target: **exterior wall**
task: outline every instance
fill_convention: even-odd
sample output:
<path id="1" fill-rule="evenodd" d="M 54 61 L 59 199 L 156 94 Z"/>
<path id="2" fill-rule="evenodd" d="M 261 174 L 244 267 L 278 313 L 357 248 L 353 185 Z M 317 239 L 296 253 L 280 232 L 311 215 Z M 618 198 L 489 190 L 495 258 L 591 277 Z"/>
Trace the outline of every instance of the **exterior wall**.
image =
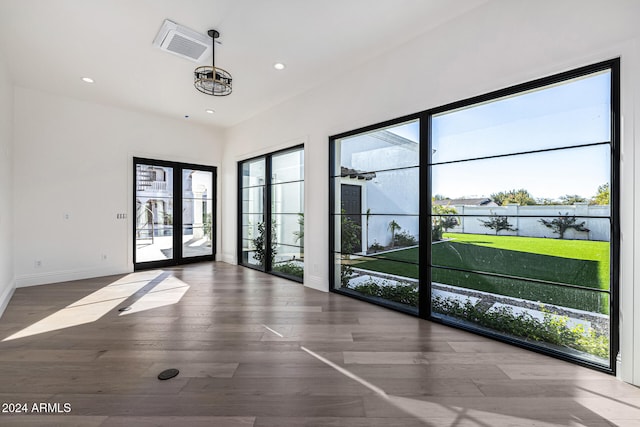
<path id="1" fill-rule="evenodd" d="M 392 236 L 388 228 L 389 222 L 393 220 L 402 228 L 398 232 L 405 232 L 413 236 L 418 240 L 419 230 L 419 219 L 415 215 L 419 209 L 419 168 L 408 171 L 380 173 L 377 178 L 366 182 L 364 192 L 366 196 L 366 204 L 363 202 L 363 215 L 369 207 L 371 212 L 384 213 L 392 212 L 397 215 L 390 214 L 378 217 L 372 215 L 370 223 L 368 240 L 370 245 L 376 242 L 384 246 L 390 245 Z M 363 217 L 363 227 L 365 222 Z"/>
<path id="2" fill-rule="evenodd" d="M 15 92 L 15 149 L 14 164 L 15 230 L 20 230 L 15 240 L 15 271 L 17 287 L 122 273 L 132 271 L 133 229 L 134 214 L 133 197 L 133 157 L 139 157 L 220 166 L 222 134 L 211 128 L 191 124 L 184 120 L 175 120 L 103 106 L 16 87 Z M 118 214 L 126 214 L 126 218 L 118 220 Z M 217 230 L 221 226 L 218 217 Z"/>
<path id="3" fill-rule="evenodd" d="M 304 165 L 304 149 L 289 153 L 282 153 L 272 157 L 275 169 L 277 166 L 277 171 L 272 170 L 272 195 L 273 213 L 278 212 L 287 214 L 299 212 L 304 203 L 304 181 L 299 187 L 296 181 L 300 181 L 300 164 Z M 290 245 L 297 245 L 301 244 L 291 232 L 291 230 L 298 230 L 300 226 L 298 222 L 300 218 L 296 215 L 281 215 L 276 223 L 276 240 L 279 244 Z M 283 256 L 275 258 L 285 260 L 290 259 L 290 254 L 283 254 Z M 292 191 L 293 186 L 299 188 L 299 191 Z M 292 164 L 289 168 L 284 164 L 289 162 Z M 284 248 L 282 252 L 288 252 Z M 281 185 L 278 183 L 289 183 Z"/>
<path id="4" fill-rule="evenodd" d="M 492 215 L 505 216 L 515 216 L 508 220 L 517 231 L 501 231 L 499 235 L 507 235 L 548 238 L 559 238 L 558 234 L 554 234 L 552 229 L 545 226 L 539 221 L 540 216 L 550 220 L 561 215 L 577 216 L 577 222 L 585 222 L 584 226 L 591 231 L 587 232 L 577 232 L 573 229 L 567 230 L 564 239 L 610 241 L 609 222 L 610 206 L 591 206 L 586 204 L 582 205 L 573 205 L 518 206 L 514 205 L 493 207 L 453 205 L 459 215 L 460 225 L 448 231 L 473 234 L 492 234 L 496 232 L 484 226 L 478 219 L 485 220 Z M 594 216 L 603 217 L 602 219 L 592 218 L 579 218 L 582 216 Z M 465 217 L 461 215 L 470 215 Z"/>
<path id="5" fill-rule="evenodd" d="M 15 287 L 14 257 L 13 244 L 14 240 L 13 213 L 14 209 L 13 186 L 13 98 L 13 86 L 10 80 L 3 58 L 0 54 L 0 315 L 1 315 L 9 301 Z"/>
<path id="6" fill-rule="evenodd" d="M 310 243 L 305 250 L 305 285 L 325 291 L 329 288 L 328 187 L 328 137 L 348 131 L 567 70 L 620 56 L 622 60 L 622 114 L 625 118 L 622 131 L 621 222 L 623 228 L 621 286 L 622 301 L 621 342 L 622 363 L 620 373 L 623 379 L 640 385 L 640 314 L 636 314 L 633 305 L 640 308 L 640 271 L 634 271 L 634 251 L 640 251 L 640 226 L 634 212 L 640 210 L 640 189 L 634 185 L 635 164 L 640 161 L 640 150 L 634 151 L 637 133 L 633 130 L 640 116 L 634 107 L 640 100 L 636 76 L 640 74 L 638 59 L 640 31 L 636 21 L 640 13 L 640 2 L 621 0 L 612 4 L 595 1 L 568 0 L 561 2 L 544 0 L 535 2 L 492 1 L 463 16 L 424 34 L 351 70 L 341 70 L 340 78 L 331 80 L 228 130 L 222 171 L 224 229 L 222 250 L 226 260 L 235 263 L 237 182 L 235 161 L 305 141 L 305 158 L 310 159 L 305 168 L 306 199 L 305 204 L 305 240 Z M 388 84 L 384 81 L 385 75 L 394 80 Z"/>

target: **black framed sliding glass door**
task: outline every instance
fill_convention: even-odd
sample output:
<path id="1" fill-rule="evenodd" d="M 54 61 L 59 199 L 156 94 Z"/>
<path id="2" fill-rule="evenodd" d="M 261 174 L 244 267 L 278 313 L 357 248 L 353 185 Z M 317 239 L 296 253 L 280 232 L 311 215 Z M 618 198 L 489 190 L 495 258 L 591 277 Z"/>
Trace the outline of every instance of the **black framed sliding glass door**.
<path id="1" fill-rule="evenodd" d="M 175 265 L 189 262 L 215 260 L 215 193 L 216 171 L 215 167 L 139 158 L 134 158 L 134 269 L 153 268 Z"/>

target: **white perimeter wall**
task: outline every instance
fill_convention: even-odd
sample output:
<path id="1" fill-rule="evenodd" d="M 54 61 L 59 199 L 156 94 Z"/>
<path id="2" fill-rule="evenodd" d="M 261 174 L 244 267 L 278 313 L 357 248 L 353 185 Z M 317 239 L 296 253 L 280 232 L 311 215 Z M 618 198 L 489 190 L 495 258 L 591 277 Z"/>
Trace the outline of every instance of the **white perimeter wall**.
<path id="1" fill-rule="evenodd" d="M 2 313 L 12 294 L 15 286 L 13 243 L 13 184 L 12 173 L 13 167 L 12 163 L 13 131 L 13 86 L 10 81 L 6 63 L 0 54 L 0 314 Z"/>
<path id="2" fill-rule="evenodd" d="M 15 197 L 15 274 L 17 287 L 114 274 L 132 271 L 132 210 L 133 156 L 220 166 L 222 136 L 213 129 L 186 122 L 84 102 L 15 87 L 14 193 Z M 127 219 L 117 219 L 118 213 L 127 213 Z"/>
<path id="3" fill-rule="evenodd" d="M 634 313 L 633 304 L 640 308 L 639 272 L 634 270 L 634 250 L 640 249 L 640 229 L 634 217 L 634 209 L 640 209 L 640 190 L 634 186 L 635 163 L 640 161 L 640 151 L 635 150 L 634 128 L 639 117 L 633 105 L 640 101 L 637 82 L 640 71 L 638 49 L 640 2 L 632 0 L 607 2 L 578 0 L 564 1 L 505 1 L 495 0 L 380 57 L 353 70 L 343 70 L 339 77 L 230 129 L 227 133 L 222 174 L 223 217 L 225 222 L 223 234 L 223 260 L 236 262 L 236 161 L 300 142 L 306 143 L 305 186 L 305 285 L 327 291 L 329 282 L 328 271 L 328 136 L 336 134 L 563 71 L 620 56 L 622 60 L 622 112 L 623 116 L 622 161 L 622 219 L 621 324 L 622 368 L 618 371 L 625 380 L 640 384 L 640 312 Z M 341 64 L 327 64 L 327 71 L 334 72 Z"/>
<path id="4" fill-rule="evenodd" d="M 589 205 L 585 202 L 575 205 L 543 205 L 521 206 L 514 204 L 493 207 L 477 206 L 451 205 L 462 216 L 458 217 L 459 225 L 448 230 L 449 232 L 476 234 L 494 234 L 495 230 L 490 229 L 480 222 L 491 219 L 491 215 L 508 216 L 510 225 L 517 231 L 500 231 L 499 235 L 505 235 L 546 238 L 559 238 L 559 234 L 555 233 L 551 228 L 547 227 L 540 222 L 540 217 L 544 217 L 547 221 L 551 221 L 560 216 L 576 217 L 576 223 L 584 226 L 590 232 L 580 232 L 570 228 L 564 232 L 564 239 L 575 240 L 610 241 L 610 206 Z M 592 216 L 601 218 L 584 218 Z"/>

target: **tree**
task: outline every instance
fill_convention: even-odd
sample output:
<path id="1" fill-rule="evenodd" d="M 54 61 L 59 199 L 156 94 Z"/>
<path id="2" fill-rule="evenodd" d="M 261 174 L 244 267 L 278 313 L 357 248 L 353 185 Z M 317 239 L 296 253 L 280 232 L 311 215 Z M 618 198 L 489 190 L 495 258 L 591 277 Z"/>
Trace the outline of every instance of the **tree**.
<path id="1" fill-rule="evenodd" d="M 442 240 L 442 236 L 443 232 L 456 226 L 460 223 L 456 216 L 450 216 L 457 213 L 456 208 L 448 205 L 438 205 L 432 204 L 432 241 L 437 241 Z"/>
<path id="2" fill-rule="evenodd" d="M 519 189 L 517 190 L 513 189 L 513 190 L 499 192 L 490 195 L 490 197 L 495 203 L 499 205 L 504 206 L 510 203 L 516 203 L 522 206 L 527 205 L 535 205 L 536 201 L 527 190 L 523 189 Z"/>
<path id="3" fill-rule="evenodd" d="M 582 203 L 587 202 L 587 199 L 583 197 L 576 194 L 577 195 L 565 195 L 560 197 L 560 200 L 563 205 L 572 205 L 576 203 Z"/>
<path id="4" fill-rule="evenodd" d="M 301 246 L 304 246 L 304 213 L 298 213 L 298 220 L 299 230 L 293 232 L 293 233 L 295 237 L 295 241 L 297 244 L 298 240 L 301 244 Z"/>
<path id="5" fill-rule="evenodd" d="M 539 205 L 553 205 L 557 204 L 557 201 L 549 198 L 537 198 L 536 200 L 536 204 Z"/>
<path id="6" fill-rule="evenodd" d="M 610 205 L 610 184 L 606 183 L 598 187 L 598 192 L 591 201 L 591 204 L 598 205 Z"/>
<path id="7" fill-rule="evenodd" d="M 517 228 L 513 228 L 509 221 L 507 216 L 499 216 L 493 212 L 490 220 L 485 220 L 479 219 L 480 222 L 486 227 L 490 229 L 495 230 L 495 234 L 498 235 L 499 232 L 503 230 L 510 231 L 517 231 Z"/>
<path id="8" fill-rule="evenodd" d="M 266 222 L 260 222 L 257 224 L 258 236 L 255 237 L 253 241 L 255 247 L 254 258 L 259 262 L 261 266 L 265 267 L 267 258 L 266 247 Z M 277 244 L 276 233 L 277 227 L 274 221 L 271 225 L 270 257 L 271 265 L 273 265 L 277 251 Z"/>
<path id="9" fill-rule="evenodd" d="M 457 217 L 447 216 L 442 218 L 441 223 L 443 231 L 446 232 L 450 229 L 451 229 L 459 225 L 459 222 Z"/>
<path id="10" fill-rule="evenodd" d="M 208 240 L 212 240 L 212 233 L 213 229 L 212 218 L 212 214 L 210 213 L 205 213 L 203 217 L 203 231 L 205 236 Z"/>
<path id="11" fill-rule="evenodd" d="M 573 229 L 579 232 L 589 232 L 590 230 L 584 227 L 585 221 L 578 223 L 575 216 L 569 216 L 568 212 L 563 216 L 560 211 L 559 214 L 560 216 L 552 220 L 540 219 L 539 222 L 551 229 L 555 234 L 559 234 L 559 239 L 563 239 L 565 232 L 569 229 Z"/>
<path id="12" fill-rule="evenodd" d="M 361 226 L 347 216 L 346 215 L 344 210 L 342 210 L 341 227 L 341 253 L 348 255 L 353 254 L 356 250 L 358 243 L 360 240 Z"/>
<path id="13" fill-rule="evenodd" d="M 392 236 L 391 241 L 391 246 L 393 249 L 395 242 L 395 235 L 396 231 L 399 231 L 402 227 L 394 220 L 393 220 L 389 222 L 387 229 L 391 232 Z"/>
<path id="14" fill-rule="evenodd" d="M 342 209 L 341 224 L 341 259 L 346 261 L 350 260 L 350 255 L 354 253 L 360 239 L 361 226 L 347 216 L 344 209 Z M 341 265 L 340 274 L 340 279 L 342 287 L 348 288 L 349 280 L 353 272 L 352 266 L 348 263 L 343 262 Z"/>

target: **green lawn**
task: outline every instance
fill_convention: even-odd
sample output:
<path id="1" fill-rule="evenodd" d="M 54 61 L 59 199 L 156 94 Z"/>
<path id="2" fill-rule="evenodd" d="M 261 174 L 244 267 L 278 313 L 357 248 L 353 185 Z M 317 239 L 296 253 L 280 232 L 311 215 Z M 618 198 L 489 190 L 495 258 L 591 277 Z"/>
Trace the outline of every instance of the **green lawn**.
<path id="1" fill-rule="evenodd" d="M 543 238 L 533 238 L 527 237 L 483 235 L 455 233 L 445 233 L 443 237 L 462 243 L 466 243 L 493 248 L 566 258 L 593 261 L 597 262 L 598 266 L 599 288 L 608 289 L 609 281 L 610 258 L 609 250 L 610 246 L 609 242 L 581 240 L 566 240 Z"/>
<path id="2" fill-rule="evenodd" d="M 356 260 L 351 263 L 353 267 L 411 278 L 418 279 L 418 248 L 409 248 L 383 254 L 375 255 L 379 259 L 363 261 Z M 407 263 L 396 262 L 403 261 Z"/>
<path id="3" fill-rule="evenodd" d="M 432 244 L 432 261 L 434 266 L 449 267 L 475 271 L 502 274 L 527 279 L 536 279 L 598 289 L 609 289 L 609 242 L 603 242 L 520 237 L 447 233 L 444 237 L 452 240 Z M 608 309 L 607 295 L 592 291 L 566 288 L 550 285 L 533 283 L 521 280 L 500 278 L 477 274 L 434 268 L 432 272 L 432 279 L 436 282 L 542 302 L 586 310 L 606 313 Z M 418 278 L 418 248 L 412 248 L 379 255 L 381 259 L 354 263 L 354 267 L 412 278 Z"/>

